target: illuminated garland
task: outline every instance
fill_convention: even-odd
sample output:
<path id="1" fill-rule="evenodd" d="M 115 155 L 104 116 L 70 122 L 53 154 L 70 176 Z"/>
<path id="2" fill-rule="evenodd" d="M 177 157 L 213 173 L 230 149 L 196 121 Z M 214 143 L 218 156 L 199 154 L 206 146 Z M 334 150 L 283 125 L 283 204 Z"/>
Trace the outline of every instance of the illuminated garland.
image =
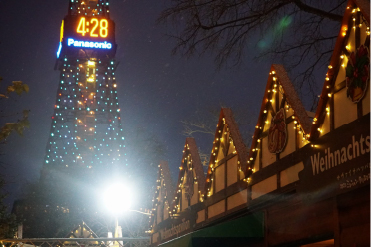
<path id="1" fill-rule="evenodd" d="M 273 70 L 269 73 L 272 84 L 271 89 L 267 89 L 267 96 L 264 101 L 265 101 L 265 107 L 262 113 L 262 117 L 266 119 L 268 113 L 269 105 L 271 105 L 275 102 L 276 94 L 279 93 L 282 101 L 284 94 L 283 88 L 278 79 L 275 71 Z M 254 147 L 249 154 L 247 176 L 247 181 L 249 181 L 252 173 L 255 172 L 254 166 L 257 154 L 260 149 L 261 138 L 259 137 L 264 129 L 265 125 L 269 125 L 270 121 L 266 120 L 262 121 L 261 125 L 256 125 L 255 128 L 259 130 L 257 134 L 251 137 L 255 140 Z M 291 110 L 293 115 L 291 116 L 294 125 L 293 128 L 296 132 L 296 135 L 299 135 L 303 146 L 309 143 L 310 134 L 305 132 L 303 128 L 299 118 L 296 117 L 294 111 L 286 99 L 284 107 L 285 111 L 288 112 Z"/>
<path id="2" fill-rule="evenodd" d="M 206 184 L 204 194 L 201 194 L 200 202 L 201 201 L 202 202 L 212 195 L 213 193 L 212 189 L 212 185 L 214 182 L 214 171 L 218 164 L 217 155 L 219 151 L 218 151 L 222 142 L 223 142 L 225 137 L 224 136 L 229 134 L 228 139 L 229 145 L 233 145 L 233 154 L 238 154 L 233 140 L 232 134 L 229 128 L 225 118 L 224 117 L 220 120 L 222 121 L 217 124 L 217 129 L 214 141 L 213 142 L 213 147 L 211 152 L 211 156 L 210 160 L 209 167 L 207 174 Z M 241 164 L 240 159 L 237 155 L 238 158 L 237 163 L 237 170 L 236 172 L 244 173 L 244 172 L 241 167 Z M 243 181 L 247 181 L 250 179 L 244 178 Z M 227 152 L 228 154 L 228 149 Z"/>
<path id="3" fill-rule="evenodd" d="M 157 210 L 159 203 L 164 203 L 164 205 L 168 204 L 167 211 L 168 209 L 169 218 L 171 215 L 170 208 L 167 197 L 168 191 L 165 180 L 163 170 L 160 163 L 159 163 L 158 167 L 159 169 L 157 173 L 158 173 L 158 178 L 156 181 L 156 186 L 155 195 L 152 200 L 153 204 L 152 210 L 150 211 L 149 222 L 150 226 L 148 231 L 145 232 L 148 233 L 152 233 L 153 231 L 153 227 L 155 223 L 156 218 L 154 214 Z M 160 189 L 165 192 L 164 198 L 160 198 Z M 161 209 L 164 211 L 165 207 Z M 151 221 L 153 221 L 152 223 L 151 225 Z M 172 184 L 168 185 L 171 186 L 171 185 Z M 163 199 L 163 201 L 160 200 Z"/>
<path id="4" fill-rule="evenodd" d="M 354 32 L 357 28 L 362 28 L 363 25 L 366 25 L 366 36 L 370 36 L 370 28 L 368 23 L 364 19 L 362 15 L 361 16 L 358 24 L 356 24 L 357 18 L 357 14 L 361 10 L 358 8 L 351 8 L 351 6 L 348 6 L 346 11 L 351 11 L 351 16 L 349 17 L 353 20 L 353 25 L 351 30 L 347 25 L 343 25 L 340 32 L 343 39 L 349 37 L 351 31 L 353 28 Z M 327 95 L 325 94 L 324 100 L 327 100 L 327 104 L 325 108 L 326 116 L 329 117 L 330 115 L 331 108 L 328 100 L 334 95 L 332 91 L 335 84 L 335 79 L 334 75 L 333 70 L 336 65 L 331 63 L 328 67 L 328 71 L 325 78 L 325 83 L 327 91 Z M 348 58 L 344 52 L 340 56 L 340 65 L 339 69 L 346 69 L 348 61 Z M 325 133 L 323 129 L 318 121 L 319 116 L 316 116 L 313 120 L 313 125 L 317 125 L 316 128 L 318 134 L 321 135 Z M 345 48 L 348 53 L 355 49 L 351 45 L 349 41 Z M 313 144 L 312 147 L 316 147 Z"/>

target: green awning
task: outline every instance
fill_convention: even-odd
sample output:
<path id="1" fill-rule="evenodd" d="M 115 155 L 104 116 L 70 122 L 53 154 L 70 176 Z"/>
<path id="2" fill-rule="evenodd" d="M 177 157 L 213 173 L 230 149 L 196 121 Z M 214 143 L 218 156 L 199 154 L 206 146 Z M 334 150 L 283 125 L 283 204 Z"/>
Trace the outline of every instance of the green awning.
<path id="1" fill-rule="evenodd" d="M 251 214 L 240 218 L 209 227 L 187 234 L 159 245 L 159 246 L 164 247 L 187 247 L 210 246 L 238 246 L 242 243 L 245 243 L 249 241 L 254 240 L 260 239 L 264 237 L 264 212 L 259 212 L 257 213 Z"/>

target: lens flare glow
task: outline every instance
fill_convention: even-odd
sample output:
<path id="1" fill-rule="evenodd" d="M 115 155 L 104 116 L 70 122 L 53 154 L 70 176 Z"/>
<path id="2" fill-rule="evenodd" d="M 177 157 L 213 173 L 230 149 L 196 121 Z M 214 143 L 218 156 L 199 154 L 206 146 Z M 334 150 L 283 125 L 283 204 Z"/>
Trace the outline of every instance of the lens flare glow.
<path id="1" fill-rule="evenodd" d="M 129 210 L 131 206 L 132 202 L 132 193 L 127 186 L 122 185 L 124 184 L 119 183 L 115 183 L 108 187 L 106 189 L 103 194 L 103 201 L 106 207 L 109 211 L 111 213 L 115 215 L 121 214 Z"/>

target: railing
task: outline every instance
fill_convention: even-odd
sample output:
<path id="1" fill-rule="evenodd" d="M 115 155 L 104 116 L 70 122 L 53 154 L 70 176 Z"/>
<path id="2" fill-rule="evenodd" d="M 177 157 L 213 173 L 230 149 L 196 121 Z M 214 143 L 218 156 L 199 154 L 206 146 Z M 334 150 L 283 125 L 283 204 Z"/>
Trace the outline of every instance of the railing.
<path id="1" fill-rule="evenodd" d="M 11 247 L 15 246 L 20 247 L 82 247 L 147 247 L 149 244 L 149 237 L 144 237 L 132 238 L 123 237 L 119 238 L 40 238 L 18 239 L 0 239 L 0 243 L 2 244 L 2 247 Z"/>

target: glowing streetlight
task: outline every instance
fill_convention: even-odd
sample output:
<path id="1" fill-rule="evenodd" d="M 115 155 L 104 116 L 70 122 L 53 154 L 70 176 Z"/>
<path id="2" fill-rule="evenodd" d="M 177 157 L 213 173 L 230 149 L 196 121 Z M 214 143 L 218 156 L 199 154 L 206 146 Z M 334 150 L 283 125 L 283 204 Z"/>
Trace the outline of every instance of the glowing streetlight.
<path id="1" fill-rule="evenodd" d="M 116 183 L 106 188 L 106 189 L 103 194 L 103 201 L 107 209 L 115 216 L 117 216 L 125 212 L 129 211 L 133 201 L 132 202 L 133 198 L 132 192 L 128 189 L 128 187 L 120 183 Z"/>
<path id="2" fill-rule="evenodd" d="M 134 193 L 128 188 L 132 188 L 130 186 L 126 186 L 121 183 L 113 183 L 103 191 L 103 202 L 105 206 L 109 211 L 115 218 L 115 231 L 113 237 L 118 238 L 122 237 L 122 228 L 118 224 L 118 216 L 129 211 L 131 212 L 135 212 L 147 215 L 152 215 L 149 213 L 143 212 L 136 210 L 130 209 L 133 203 L 134 197 Z M 118 241 L 120 242 L 111 243 L 110 246 L 113 247 L 118 247 L 123 246 L 123 241 Z M 109 237 L 112 237 L 112 234 L 113 233 L 109 233 Z"/>

